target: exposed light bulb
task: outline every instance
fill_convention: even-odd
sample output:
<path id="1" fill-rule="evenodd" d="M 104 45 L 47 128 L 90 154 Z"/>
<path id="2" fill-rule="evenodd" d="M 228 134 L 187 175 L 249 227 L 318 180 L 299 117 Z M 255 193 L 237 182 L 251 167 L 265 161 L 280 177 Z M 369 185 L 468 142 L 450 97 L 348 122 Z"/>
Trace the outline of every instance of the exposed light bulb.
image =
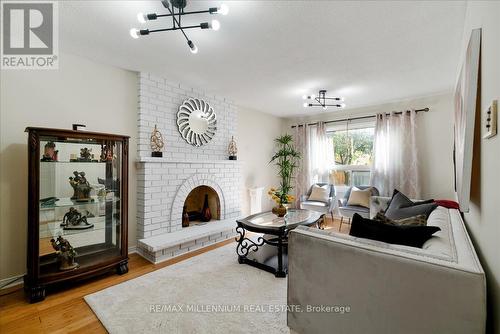
<path id="1" fill-rule="evenodd" d="M 315 99 L 315 95 L 313 94 L 308 97 L 311 99 Z"/>
<path id="2" fill-rule="evenodd" d="M 302 98 L 304 100 L 305 100 L 309 97 L 307 95 L 303 95 Z"/>
<path id="3" fill-rule="evenodd" d="M 218 8 L 217 13 L 220 13 L 222 15 L 227 15 L 229 11 L 229 7 L 225 4 L 223 4 Z"/>
<path id="4" fill-rule="evenodd" d="M 342 108 L 345 108 L 346 106 L 346 104 L 345 103 L 341 103 L 339 106 Z"/>
<path id="5" fill-rule="evenodd" d="M 303 108 L 304 106 L 305 108 L 309 106 L 310 105 L 306 102 L 304 102 L 303 104 Z"/>
<path id="6" fill-rule="evenodd" d="M 194 54 L 196 54 L 198 51 L 198 49 L 196 45 L 194 45 L 194 44 L 190 39 L 187 43 L 190 48 L 190 52 Z"/>
<path id="7" fill-rule="evenodd" d="M 344 98 L 342 97 L 341 96 L 338 100 L 342 102 L 344 101 Z"/>
<path id="8" fill-rule="evenodd" d="M 323 110 L 327 110 L 327 106 L 323 106 Z"/>
<path id="9" fill-rule="evenodd" d="M 212 20 L 211 23 L 211 27 L 214 31 L 218 31 L 220 28 L 220 22 L 217 20 Z"/>
<path id="10" fill-rule="evenodd" d="M 138 39 L 139 37 L 139 29 L 133 28 L 131 29 L 130 30 L 130 36 L 135 39 Z"/>
<path id="11" fill-rule="evenodd" d="M 144 24 L 148 19 L 146 15 L 142 13 L 138 13 L 137 16 L 137 20 L 138 18 L 139 23 Z"/>

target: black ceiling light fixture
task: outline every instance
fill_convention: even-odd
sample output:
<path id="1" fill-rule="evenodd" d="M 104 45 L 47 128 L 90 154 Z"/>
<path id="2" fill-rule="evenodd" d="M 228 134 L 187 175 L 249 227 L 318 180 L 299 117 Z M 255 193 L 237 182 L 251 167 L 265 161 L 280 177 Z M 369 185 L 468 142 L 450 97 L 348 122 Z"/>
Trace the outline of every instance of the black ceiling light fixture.
<path id="1" fill-rule="evenodd" d="M 212 20 L 210 23 L 208 22 L 201 23 L 197 25 L 181 26 L 181 17 L 185 15 L 200 14 L 205 13 L 227 15 L 229 10 L 227 5 L 223 4 L 219 7 L 212 7 L 207 10 L 187 12 L 183 11 L 187 4 L 187 0 L 162 0 L 161 3 L 169 12 L 169 14 L 155 14 L 157 13 L 148 14 L 138 13 L 137 18 L 140 23 L 145 23 L 151 20 L 156 20 L 163 17 L 172 17 L 172 27 L 168 28 L 151 30 L 147 29 L 139 29 L 133 28 L 129 31 L 132 38 L 136 39 L 141 36 L 148 35 L 151 33 L 169 31 L 180 30 L 185 38 L 192 54 L 196 54 L 198 50 L 197 46 L 189 39 L 184 30 L 195 28 L 219 30 L 220 24 L 218 20 Z"/>
<path id="2" fill-rule="evenodd" d="M 311 95 L 304 95 L 301 97 L 305 100 L 312 100 L 317 102 L 316 104 L 311 102 L 304 102 L 303 106 L 306 107 L 314 107 L 318 106 L 323 107 L 324 111 L 328 107 L 345 108 L 345 103 L 339 103 L 344 101 L 345 100 L 341 97 L 327 97 L 326 94 L 327 90 L 319 90 L 318 95 L 319 96 Z"/>

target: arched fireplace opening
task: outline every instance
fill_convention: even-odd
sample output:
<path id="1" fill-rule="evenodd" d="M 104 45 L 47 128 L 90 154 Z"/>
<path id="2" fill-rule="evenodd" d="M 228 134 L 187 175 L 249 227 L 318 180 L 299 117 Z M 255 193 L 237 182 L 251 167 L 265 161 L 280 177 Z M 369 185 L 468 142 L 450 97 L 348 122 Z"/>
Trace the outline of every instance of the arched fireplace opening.
<path id="1" fill-rule="evenodd" d="M 208 186 L 203 185 L 195 188 L 188 194 L 184 203 L 182 215 L 182 227 L 186 227 L 194 225 L 201 225 L 213 220 L 220 220 L 220 200 L 216 191 L 212 188 Z"/>

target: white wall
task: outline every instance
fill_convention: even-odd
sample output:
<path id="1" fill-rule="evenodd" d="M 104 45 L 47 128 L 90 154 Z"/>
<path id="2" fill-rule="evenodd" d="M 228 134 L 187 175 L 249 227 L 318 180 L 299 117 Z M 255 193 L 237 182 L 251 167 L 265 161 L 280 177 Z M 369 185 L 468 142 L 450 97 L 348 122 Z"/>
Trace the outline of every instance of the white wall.
<path id="1" fill-rule="evenodd" d="M 382 112 L 400 111 L 413 108 L 418 109 L 429 107 L 430 111 L 426 113 L 419 113 L 417 117 L 417 148 L 419 155 L 419 174 L 421 182 L 422 198 L 449 199 L 454 199 L 453 174 L 453 160 L 452 156 L 453 146 L 453 101 L 451 93 L 424 97 L 405 100 L 374 106 L 323 113 L 315 116 L 287 119 L 284 130 L 289 131 L 292 124 L 340 119 L 350 118 L 371 115 Z"/>
<path id="2" fill-rule="evenodd" d="M 238 134 L 237 138 L 238 152 L 238 159 L 244 161 L 243 168 L 244 186 L 242 200 L 242 212 L 245 216 L 250 213 L 248 188 L 264 187 L 262 198 L 262 210 L 270 210 L 273 204 L 267 195 L 268 189 L 273 186 L 278 186 L 277 170 L 269 162 L 274 152 L 274 139 L 281 134 L 283 126 L 283 120 L 274 116 L 256 111 L 240 107 L 238 113 Z"/>
<path id="3" fill-rule="evenodd" d="M 1 70 L 0 119 L 0 152 L 0 279 L 24 274 L 26 269 L 27 211 L 27 136 L 24 130 L 27 126 L 49 127 L 70 129 L 72 123 L 87 124 L 87 130 L 127 135 L 131 136 L 129 148 L 131 155 L 129 179 L 129 245 L 135 245 L 136 174 L 134 160 L 136 149 L 137 117 L 137 77 L 136 73 L 113 67 L 96 63 L 83 58 L 67 54 L 61 54 L 59 70 L 5 70 Z"/>
<path id="4" fill-rule="evenodd" d="M 486 273 L 488 294 L 488 333 L 500 333 L 500 208 L 499 195 L 500 181 L 500 134 L 490 139 L 482 139 L 485 129 L 485 121 L 484 112 L 493 99 L 500 100 L 500 2 L 492 1 L 469 1 L 467 7 L 462 52 L 465 53 L 467 43 L 472 29 L 482 28 L 480 104 L 481 120 L 476 126 L 477 134 L 474 149 L 470 212 L 464 215 L 466 222 Z"/>

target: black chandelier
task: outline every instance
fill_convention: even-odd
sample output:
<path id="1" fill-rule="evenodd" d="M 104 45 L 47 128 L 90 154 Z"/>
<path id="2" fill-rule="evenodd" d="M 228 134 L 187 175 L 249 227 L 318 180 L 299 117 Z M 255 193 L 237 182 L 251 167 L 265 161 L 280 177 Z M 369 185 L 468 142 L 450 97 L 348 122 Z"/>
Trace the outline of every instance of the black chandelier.
<path id="1" fill-rule="evenodd" d="M 184 30 L 195 28 L 219 30 L 220 24 L 218 20 L 212 20 L 210 23 L 208 22 L 201 23 L 197 25 L 181 26 L 181 20 L 182 16 L 186 15 L 207 13 L 212 14 L 218 14 L 227 15 L 229 10 L 227 5 L 223 4 L 219 7 L 212 7 L 207 10 L 199 11 L 185 12 L 184 9 L 187 4 L 187 0 L 162 0 L 161 3 L 169 12 L 169 14 L 155 14 L 157 13 L 148 14 L 138 13 L 137 18 L 140 23 L 145 23 L 150 20 L 155 20 L 164 17 L 172 17 L 172 27 L 168 28 L 151 30 L 147 29 L 139 29 L 133 28 L 129 31 L 132 38 L 136 39 L 143 35 L 148 35 L 151 33 L 169 31 L 180 30 L 185 38 L 192 54 L 196 54 L 198 50 L 197 46 L 189 39 Z"/>
<path id="2" fill-rule="evenodd" d="M 305 100 L 313 100 L 317 102 L 317 104 L 315 104 L 311 102 L 304 102 L 303 106 L 306 107 L 312 107 L 321 106 L 325 111 L 328 107 L 332 106 L 331 107 L 343 108 L 346 106 L 345 103 L 338 103 L 344 101 L 344 99 L 340 97 L 327 97 L 326 94 L 327 90 L 319 90 L 318 95 L 319 96 L 311 95 L 305 95 L 301 97 Z M 331 100 L 332 101 L 337 101 L 332 104 Z"/>

